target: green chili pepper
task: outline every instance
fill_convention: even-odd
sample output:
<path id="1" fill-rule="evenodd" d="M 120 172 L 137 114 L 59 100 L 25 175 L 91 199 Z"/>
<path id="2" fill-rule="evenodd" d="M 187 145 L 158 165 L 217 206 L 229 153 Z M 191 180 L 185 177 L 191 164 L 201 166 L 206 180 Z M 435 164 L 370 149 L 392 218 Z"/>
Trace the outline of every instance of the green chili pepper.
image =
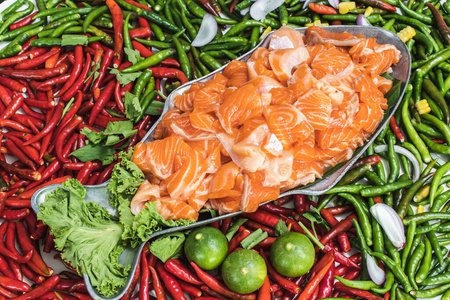
<path id="1" fill-rule="evenodd" d="M 188 80 L 192 80 L 192 70 L 189 61 L 189 59 L 186 53 L 182 47 L 180 41 L 175 37 L 173 37 L 173 42 L 175 46 L 177 52 L 178 58 L 178 60 L 181 66 L 181 69 L 188 79 Z"/>
<path id="2" fill-rule="evenodd" d="M 133 44 L 132 46 L 129 30 L 129 25 L 130 15 L 128 15 L 125 20 L 124 22 L 123 31 L 123 44 L 124 48 L 133 49 Z"/>
<path id="3" fill-rule="evenodd" d="M 124 73 L 128 73 L 137 72 L 150 67 L 156 65 L 160 63 L 167 58 L 168 58 L 176 52 L 174 49 L 166 49 L 156 53 L 142 61 L 127 68 L 121 71 Z"/>
<path id="4" fill-rule="evenodd" d="M 107 6 L 99 6 L 101 7 L 97 8 L 89 13 L 84 20 L 82 27 L 83 28 L 83 32 L 86 32 L 89 25 L 96 19 L 104 14 L 109 10 Z"/>
<path id="5" fill-rule="evenodd" d="M 420 283 L 427 277 L 429 271 L 431 266 L 432 252 L 432 247 L 430 242 L 428 238 L 424 238 L 425 249 L 425 253 L 421 262 L 421 264 L 416 274 L 415 278 L 415 282 L 419 284 Z"/>
<path id="6" fill-rule="evenodd" d="M 431 224 L 421 226 L 417 228 L 415 233 L 416 235 L 420 235 L 426 233 L 430 231 L 435 231 L 439 227 L 439 223 L 437 223 L 430 225 Z"/>
<path id="7" fill-rule="evenodd" d="M 43 25 L 44 23 L 44 21 L 40 21 L 33 24 L 27 25 L 8 32 L 4 34 L 0 35 L 0 41 L 10 41 L 14 39 L 23 33 L 30 30 Z"/>
<path id="8" fill-rule="evenodd" d="M 62 0 L 49 0 L 46 4 L 46 8 L 49 9 L 56 7 L 58 4 L 62 2 Z"/>
<path id="9" fill-rule="evenodd" d="M 25 0 L 17 0 L 19 1 L 15 1 L 9 6 L 0 13 L 1 19 L 4 20 L 8 14 L 14 13 L 24 4 Z"/>
<path id="10" fill-rule="evenodd" d="M 434 231 L 430 231 L 426 233 L 426 235 L 428 238 L 435 253 L 436 257 L 437 257 L 440 264 L 442 264 L 444 260 L 439 243 L 438 239 L 435 232 Z"/>
<path id="11" fill-rule="evenodd" d="M 398 215 L 399 213 L 400 218 L 404 218 L 406 215 L 407 210 L 414 196 L 417 192 L 432 175 L 433 174 L 430 174 L 426 176 L 421 178 L 414 183 L 402 197 L 400 201 L 397 210 Z"/>
<path id="12" fill-rule="evenodd" d="M 392 272 L 388 269 L 385 273 L 386 273 L 385 282 L 383 288 L 375 287 L 377 288 L 371 288 L 372 291 L 379 294 L 385 294 L 390 291 L 395 282 L 395 278 Z"/>
<path id="13" fill-rule="evenodd" d="M 220 68 L 221 66 L 222 68 L 222 64 L 216 60 L 216 59 L 209 55 L 205 53 L 201 53 L 200 56 L 200 60 L 208 67 L 212 70 L 215 70 Z"/>
<path id="14" fill-rule="evenodd" d="M 93 8 L 83 7 L 85 8 L 81 8 L 75 9 L 71 8 L 71 9 L 67 11 L 63 11 L 55 14 L 52 14 L 50 17 L 50 21 L 52 22 L 65 17 L 69 15 L 76 14 L 84 15 L 89 13 L 94 10 Z"/>
<path id="15" fill-rule="evenodd" d="M 349 287 L 364 290 L 369 290 L 375 288 L 379 288 L 379 286 L 378 285 L 371 281 L 364 281 L 350 280 L 334 275 L 334 279 L 335 278 L 340 282 Z"/>
<path id="16" fill-rule="evenodd" d="M 142 108 L 141 113 L 137 119 L 136 118 L 136 122 L 139 122 L 144 116 L 146 111 L 154 100 L 158 94 L 156 90 L 153 90 L 143 99 L 141 107 Z"/>
<path id="17" fill-rule="evenodd" d="M 411 284 L 414 289 L 417 290 L 418 288 L 415 278 L 416 271 L 422 259 L 425 252 L 425 248 L 424 244 L 419 244 L 414 251 L 409 260 L 406 270 L 406 274 L 407 274 Z"/>
<path id="18" fill-rule="evenodd" d="M 78 22 L 76 21 L 70 21 L 70 22 L 63 24 L 58 27 L 51 32 L 48 36 L 50 38 L 57 38 L 67 31 L 67 29 L 72 28 L 78 24 Z"/>
<path id="19" fill-rule="evenodd" d="M 266 28 L 267 26 L 263 23 L 259 21 L 253 20 L 247 20 L 239 23 L 230 28 L 224 35 L 224 37 L 230 37 L 235 36 L 242 32 L 247 28 L 252 27 L 262 27 Z"/>
<path id="20" fill-rule="evenodd" d="M 412 180 L 407 179 L 409 180 L 399 181 L 395 182 L 386 184 L 381 186 L 368 187 L 364 189 L 361 190 L 361 195 L 364 197 L 371 197 L 386 194 L 394 191 L 408 186 L 412 184 Z"/>
<path id="21" fill-rule="evenodd" d="M 414 238 L 415 238 L 416 222 L 411 222 L 408 227 L 408 230 L 406 236 L 406 243 L 404 248 L 403 249 L 401 259 L 401 266 L 402 270 L 404 270 L 406 265 L 407 260 L 412 247 Z"/>
<path id="22" fill-rule="evenodd" d="M 238 58 L 238 56 L 231 52 L 227 50 L 221 50 L 221 52 L 223 52 L 229 59 L 234 60 Z"/>
<path id="23" fill-rule="evenodd" d="M 11 57 L 16 55 L 22 50 L 22 46 L 17 44 L 16 45 L 6 48 L 6 47 L 0 50 L 0 59 Z"/>
<path id="24" fill-rule="evenodd" d="M 75 15 L 70 15 L 66 17 L 50 23 L 45 26 L 44 25 L 44 30 L 54 29 L 60 26 L 61 25 L 71 21 L 78 20 L 82 17 L 81 16 L 80 14 L 73 14 Z"/>
<path id="25" fill-rule="evenodd" d="M 202 62 L 200 58 L 200 55 L 198 51 L 195 47 L 191 47 L 191 52 L 195 60 L 196 64 L 200 70 L 201 72 L 204 76 L 210 73 L 210 72 L 207 68 Z"/>
<path id="26" fill-rule="evenodd" d="M 146 69 L 138 78 L 135 85 L 134 86 L 133 90 L 133 94 L 140 98 L 145 86 L 147 85 L 150 80 L 150 79 L 152 76 L 152 72 L 148 69 Z"/>
<path id="27" fill-rule="evenodd" d="M 417 290 L 411 291 L 411 295 L 414 297 L 419 298 L 430 298 L 438 296 L 447 291 L 450 290 L 450 284 L 446 284 L 434 288 L 421 290 Z"/>
<path id="28" fill-rule="evenodd" d="M 423 212 L 423 213 L 412 216 L 405 217 L 403 220 L 404 225 L 408 225 L 411 221 L 416 221 L 417 224 L 421 224 L 432 220 L 450 220 L 450 214 L 449 214 L 445 212 Z"/>
<path id="29" fill-rule="evenodd" d="M 370 252 L 369 254 L 377 258 L 381 259 L 392 272 L 394 275 L 398 280 L 405 290 L 405 291 L 410 292 L 412 289 L 411 285 L 408 278 L 401 268 L 390 258 L 387 256 L 381 253 L 377 252 Z"/>
<path id="30" fill-rule="evenodd" d="M 203 18 L 206 13 L 206 11 L 192 0 L 188 0 L 187 3 L 188 10 L 194 15 L 200 18 Z M 223 25 L 232 25 L 237 24 L 237 21 L 232 19 L 228 19 L 214 16 L 218 24 Z"/>
<path id="31" fill-rule="evenodd" d="M 358 198 L 353 195 L 346 193 L 339 193 L 338 196 L 343 198 L 347 200 L 353 204 L 357 213 L 359 222 L 361 222 L 364 235 L 365 239 L 367 245 L 370 246 L 373 244 L 372 237 L 372 227 L 369 218 L 368 214 L 366 212 L 367 208 L 365 209 L 364 210 L 364 205 Z"/>

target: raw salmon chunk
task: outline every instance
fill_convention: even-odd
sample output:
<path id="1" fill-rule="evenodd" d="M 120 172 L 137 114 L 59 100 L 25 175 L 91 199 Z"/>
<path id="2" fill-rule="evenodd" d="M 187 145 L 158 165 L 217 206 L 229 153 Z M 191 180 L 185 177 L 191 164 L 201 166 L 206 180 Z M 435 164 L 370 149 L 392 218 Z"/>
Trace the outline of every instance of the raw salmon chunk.
<path id="1" fill-rule="evenodd" d="M 296 107 L 303 113 L 311 126 L 316 130 L 322 130 L 326 129 L 330 119 L 332 109 L 331 100 L 325 93 L 319 90 L 311 89 L 297 100 L 294 105 Z"/>

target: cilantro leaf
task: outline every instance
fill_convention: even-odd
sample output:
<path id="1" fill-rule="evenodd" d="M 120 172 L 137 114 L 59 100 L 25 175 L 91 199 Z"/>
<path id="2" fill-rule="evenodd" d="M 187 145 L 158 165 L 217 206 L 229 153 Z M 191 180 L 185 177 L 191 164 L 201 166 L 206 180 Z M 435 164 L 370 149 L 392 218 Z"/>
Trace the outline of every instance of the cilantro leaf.
<path id="1" fill-rule="evenodd" d="M 101 160 L 103 165 L 107 165 L 112 163 L 115 159 L 114 155 L 116 152 L 115 148 L 102 145 L 95 145 L 91 143 L 85 146 L 78 149 L 69 154 L 76 157 L 81 161 L 84 162 L 96 160 L 96 159 Z"/>
<path id="2" fill-rule="evenodd" d="M 94 75 L 94 77 L 93 82 L 96 79 L 95 74 L 96 73 L 98 73 L 97 78 L 99 74 L 97 71 L 99 70 L 101 63 L 102 59 L 101 56 L 97 64 L 96 65 L 94 61 L 92 61 L 91 66 L 96 66 L 89 72 L 88 76 L 84 82 L 85 84 L 90 78 L 90 77 Z"/>
<path id="3" fill-rule="evenodd" d="M 276 225 L 275 230 L 275 235 L 278 236 L 279 236 L 285 233 L 289 232 L 289 228 L 288 230 L 286 223 L 282 220 L 280 219 Z"/>
<path id="4" fill-rule="evenodd" d="M 137 50 L 132 49 L 128 48 L 124 48 L 124 51 L 127 56 L 129 61 L 132 62 L 133 65 L 138 63 L 139 62 L 144 60 L 145 59 L 141 56 L 139 51 Z"/>
<path id="5" fill-rule="evenodd" d="M 124 73 L 121 72 L 117 69 L 111 69 L 110 72 L 111 74 L 115 74 L 117 79 L 122 85 L 123 86 L 131 82 L 134 82 L 142 73 L 143 72 Z"/>
<path id="6" fill-rule="evenodd" d="M 129 92 L 125 92 L 124 102 L 125 110 L 126 115 L 128 119 L 133 120 L 140 116 L 142 110 L 138 97 L 133 94 Z"/>
<path id="7" fill-rule="evenodd" d="M 162 236 L 157 239 L 150 244 L 149 249 L 151 253 L 160 259 L 164 264 L 167 260 L 180 257 L 183 253 L 183 246 L 185 239 L 185 235 L 180 232 L 176 232 L 172 233 L 169 233 Z"/>
<path id="8" fill-rule="evenodd" d="M 109 122 L 105 130 L 101 132 L 97 132 L 86 127 L 82 129 L 81 133 L 83 133 L 89 141 L 95 144 L 100 144 L 102 141 L 104 146 L 111 146 L 117 144 L 117 143 L 134 135 L 138 131 L 135 129 L 133 129 L 133 125 L 132 121 L 127 120 L 125 121 L 117 121 Z M 120 137 L 123 136 L 123 138 Z"/>

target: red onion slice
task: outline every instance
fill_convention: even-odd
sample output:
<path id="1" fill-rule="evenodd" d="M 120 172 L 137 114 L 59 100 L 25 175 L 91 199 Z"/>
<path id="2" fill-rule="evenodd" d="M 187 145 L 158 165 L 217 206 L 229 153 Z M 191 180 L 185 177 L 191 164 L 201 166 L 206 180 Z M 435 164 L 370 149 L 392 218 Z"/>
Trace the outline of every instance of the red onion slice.
<path id="1" fill-rule="evenodd" d="M 403 223 L 396 211 L 388 205 L 381 203 L 377 203 L 370 208 L 370 212 L 372 215 L 381 226 L 384 230 L 388 238 L 397 249 L 401 249 L 406 245 L 406 240 Z"/>
<path id="2" fill-rule="evenodd" d="M 386 276 L 385 272 L 378 266 L 375 260 L 371 255 L 367 254 L 366 255 L 366 260 L 368 273 L 371 279 L 374 283 L 378 285 L 382 285 L 385 280 Z"/>
<path id="3" fill-rule="evenodd" d="M 363 14 L 359 14 L 357 17 L 356 24 L 362 26 L 372 26 L 372 25 L 368 20 Z"/>
<path id="4" fill-rule="evenodd" d="M 254 20 L 263 21 L 268 13 L 274 10 L 280 6 L 286 1 L 284 0 L 257 0 L 250 8 L 250 15 Z"/>
<path id="5" fill-rule="evenodd" d="M 339 7 L 340 0 L 328 0 L 328 2 L 333 8 L 338 10 L 339 9 L 338 5 Z"/>
<path id="6" fill-rule="evenodd" d="M 218 27 L 216 19 L 211 14 L 207 13 L 206 13 L 202 20 L 200 28 L 197 35 L 191 44 L 191 46 L 196 47 L 200 47 L 204 46 L 212 41 L 217 33 Z"/>

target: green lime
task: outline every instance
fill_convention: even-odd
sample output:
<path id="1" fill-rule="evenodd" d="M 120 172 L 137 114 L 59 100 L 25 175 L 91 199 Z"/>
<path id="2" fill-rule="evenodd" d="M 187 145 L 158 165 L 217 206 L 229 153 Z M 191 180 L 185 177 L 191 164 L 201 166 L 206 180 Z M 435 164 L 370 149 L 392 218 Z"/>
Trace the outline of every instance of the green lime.
<path id="1" fill-rule="evenodd" d="M 184 252 L 189 261 L 193 261 L 202 269 L 207 270 L 211 270 L 220 266 L 227 254 L 228 250 L 228 241 L 224 234 L 219 230 L 215 228 L 207 226 L 193 230 L 188 236 L 184 245 Z"/>
<path id="2" fill-rule="evenodd" d="M 227 287 L 236 292 L 244 294 L 251 293 L 255 291 L 262 286 L 267 275 L 267 268 L 264 260 L 259 254 L 251 250 L 244 249 L 240 249 L 229 254 L 223 263 L 221 269 L 221 275 Z"/>
<path id="3" fill-rule="evenodd" d="M 305 235 L 297 232 L 288 232 L 278 237 L 272 245 L 270 251 L 270 260 L 272 265 L 277 272 L 284 276 L 291 277 L 297 277 L 306 273 L 313 266 L 315 258 L 315 250 L 313 245 L 309 238 Z"/>

